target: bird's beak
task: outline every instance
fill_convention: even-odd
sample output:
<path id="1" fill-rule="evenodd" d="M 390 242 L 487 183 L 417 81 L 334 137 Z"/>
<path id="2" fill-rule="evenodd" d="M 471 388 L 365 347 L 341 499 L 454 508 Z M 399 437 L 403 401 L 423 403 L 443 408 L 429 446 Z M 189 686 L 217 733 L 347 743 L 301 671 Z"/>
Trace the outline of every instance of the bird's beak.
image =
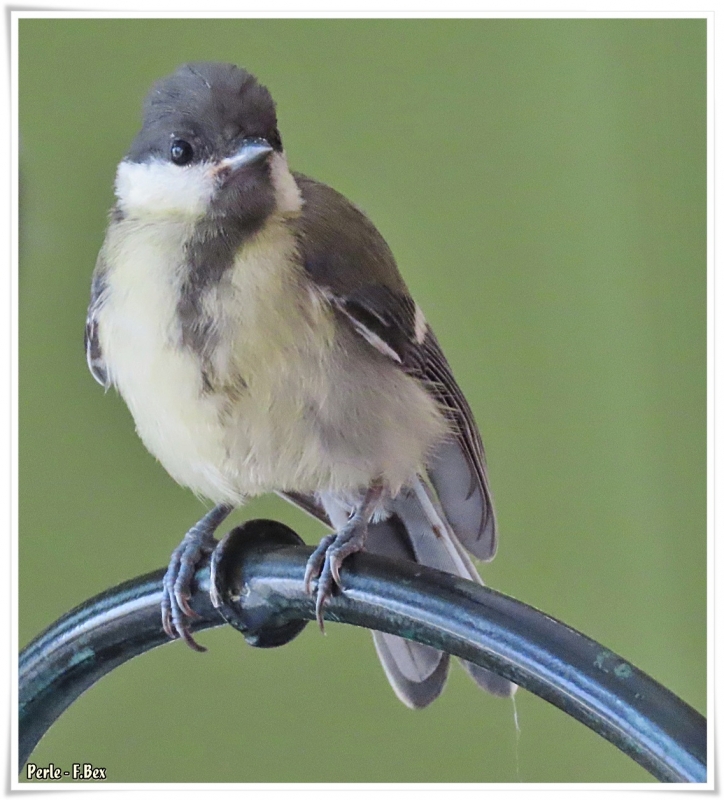
<path id="1" fill-rule="evenodd" d="M 242 167 L 259 162 L 267 157 L 273 150 L 272 146 L 263 138 L 250 138 L 244 139 L 239 149 L 232 155 L 219 162 L 217 170 L 217 174 L 233 173 Z"/>

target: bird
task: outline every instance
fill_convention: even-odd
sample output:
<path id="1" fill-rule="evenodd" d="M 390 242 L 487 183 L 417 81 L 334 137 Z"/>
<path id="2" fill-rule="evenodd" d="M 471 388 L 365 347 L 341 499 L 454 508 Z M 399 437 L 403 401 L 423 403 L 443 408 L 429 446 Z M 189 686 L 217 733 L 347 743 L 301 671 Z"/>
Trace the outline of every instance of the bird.
<path id="1" fill-rule="evenodd" d="M 483 583 L 470 556 L 487 561 L 496 554 L 497 530 L 481 437 L 471 410 L 419 305 L 412 299 L 386 241 L 365 213 L 332 187 L 289 169 L 271 92 L 248 71 L 232 64 L 194 61 L 154 83 L 144 102 L 141 128 L 116 170 L 115 200 L 93 274 L 85 332 L 86 361 L 93 376 L 105 388 L 115 387 L 127 404 L 142 442 L 176 482 L 214 504 L 173 552 L 163 581 L 162 624 L 167 634 L 203 651 L 189 631 L 191 582 L 196 565 L 216 547 L 214 533 L 230 512 L 251 497 L 273 492 L 307 511 L 331 529 L 308 560 L 304 580 L 321 627 L 326 602 L 342 585 L 339 569 L 348 556 L 361 550 L 415 562 Z M 395 635 L 372 631 L 376 651 L 395 694 L 410 708 L 423 708 L 440 695 L 449 673 L 450 655 Z M 495 696 L 510 697 L 516 688 L 508 680 L 471 663 L 462 662 L 472 679 Z"/>

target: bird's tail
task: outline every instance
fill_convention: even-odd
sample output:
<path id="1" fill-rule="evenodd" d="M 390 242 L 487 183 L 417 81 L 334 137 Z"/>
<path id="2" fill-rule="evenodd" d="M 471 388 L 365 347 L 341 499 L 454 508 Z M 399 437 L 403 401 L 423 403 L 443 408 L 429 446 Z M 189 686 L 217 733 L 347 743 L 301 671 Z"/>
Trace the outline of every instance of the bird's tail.
<path id="1" fill-rule="evenodd" d="M 370 524 L 365 549 L 369 552 L 393 558 L 403 558 L 483 584 L 476 569 L 449 525 L 434 493 L 422 478 L 418 478 L 414 486 L 401 492 L 391 504 L 392 514 L 387 519 Z M 447 678 L 450 656 L 433 648 L 392 635 L 374 631 L 372 635 L 381 663 L 395 692 L 402 702 L 413 708 L 424 708 L 441 693 Z M 517 687 L 508 680 L 474 664 L 460 660 L 467 672 L 480 687 L 497 696 L 511 697 Z"/>

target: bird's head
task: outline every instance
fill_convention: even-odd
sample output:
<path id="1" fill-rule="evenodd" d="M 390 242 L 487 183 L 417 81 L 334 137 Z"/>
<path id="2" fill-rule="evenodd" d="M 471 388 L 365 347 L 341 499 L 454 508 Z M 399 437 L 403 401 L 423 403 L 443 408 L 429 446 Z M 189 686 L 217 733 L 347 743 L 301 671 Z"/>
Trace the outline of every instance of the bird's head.
<path id="1" fill-rule="evenodd" d="M 124 214 L 139 217 L 172 217 L 193 220 L 207 215 L 237 218 L 244 223 L 263 222 L 273 211 L 292 212 L 299 210 L 301 201 L 298 189 L 288 169 L 278 129 L 274 102 L 268 90 L 249 73 L 233 65 L 202 62 L 183 65 L 172 74 L 154 84 L 144 103 L 143 124 L 128 153 L 118 167 L 115 189 L 119 207 Z"/>

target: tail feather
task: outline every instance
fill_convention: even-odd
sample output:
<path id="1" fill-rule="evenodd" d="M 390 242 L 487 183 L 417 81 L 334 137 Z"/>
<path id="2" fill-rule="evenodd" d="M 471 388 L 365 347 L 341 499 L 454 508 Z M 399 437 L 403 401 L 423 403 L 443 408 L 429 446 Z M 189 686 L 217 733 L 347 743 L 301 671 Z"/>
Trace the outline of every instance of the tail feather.
<path id="1" fill-rule="evenodd" d="M 432 649 L 391 635 L 373 631 L 372 636 L 380 660 L 386 675 L 396 695 L 404 704 L 413 709 L 424 708 L 439 696 L 443 689 L 447 678 L 450 658 L 448 654 L 432 650 L 439 655 L 437 667 L 424 680 L 418 681 L 411 680 L 400 670 L 401 658 L 396 649 L 399 643 L 408 646 L 411 650 Z"/>
<path id="2" fill-rule="evenodd" d="M 373 631 L 374 644 L 386 675 L 398 698 L 410 708 L 423 708 L 438 697 L 444 687 L 449 667 L 449 656 L 433 648 L 389 634 Z M 417 560 L 405 525 L 397 514 L 393 514 L 390 518 L 370 525 L 365 550 L 386 557 L 407 560 Z"/>
<path id="3" fill-rule="evenodd" d="M 403 558 L 475 581 L 482 585 L 482 581 L 470 558 L 452 530 L 434 493 L 424 481 L 418 478 L 412 491 L 404 491 L 390 504 L 394 516 L 370 526 L 366 550 L 394 558 Z M 410 707 L 419 708 L 423 699 L 429 703 L 439 695 L 447 677 L 447 655 L 426 646 L 386 634 L 374 634 L 377 651 L 388 678 L 398 696 Z M 463 666 L 477 684 L 494 695 L 504 697 L 512 696 L 517 687 L 494 673 L 461 659 Z"/>
<path id="4" fill-rule="evenodd" d="M 491 671 L 465 660 L 459 659 L 462 665 L 473 680 L 482 688 L 491 694 L 498 697 L 505 698 L 512 697 L 515 693 L 517 689 L 517 685 Z"/>
<path id="5" fill-rule="evenodd" d="M 370 524 L 365 547 L 367 551 L 390 558 L 412 561 L 484 584 L 465 548 L 475 551 L 467 539 L 462 544 L 451 524 L 447 506 L 443 509 L 438 495 L 423 479 L 418 478 L 412 488 L 403 490 L 387 507 L 390 516 Z M 428 646 L 389 634 L 373 631 L 374 644 L 386 675 L 398 698 L 410 708 L 423 708 L 439 696 L 444 687 L 449 669 L 449 655 Z M 285 498 L 337 530 L 341 529 L 349 518 L 350 506 L 345 500 L 331 493 L 315 496 L 301 496 L 282 493 Z M 511 697 L 517 688 L 514 684 L 490 671 L 461 659 L 463 667 L 478 685 L 495 696 Z M 490 556 L 490 550 L 483 548 L 485 555 Z"/>

